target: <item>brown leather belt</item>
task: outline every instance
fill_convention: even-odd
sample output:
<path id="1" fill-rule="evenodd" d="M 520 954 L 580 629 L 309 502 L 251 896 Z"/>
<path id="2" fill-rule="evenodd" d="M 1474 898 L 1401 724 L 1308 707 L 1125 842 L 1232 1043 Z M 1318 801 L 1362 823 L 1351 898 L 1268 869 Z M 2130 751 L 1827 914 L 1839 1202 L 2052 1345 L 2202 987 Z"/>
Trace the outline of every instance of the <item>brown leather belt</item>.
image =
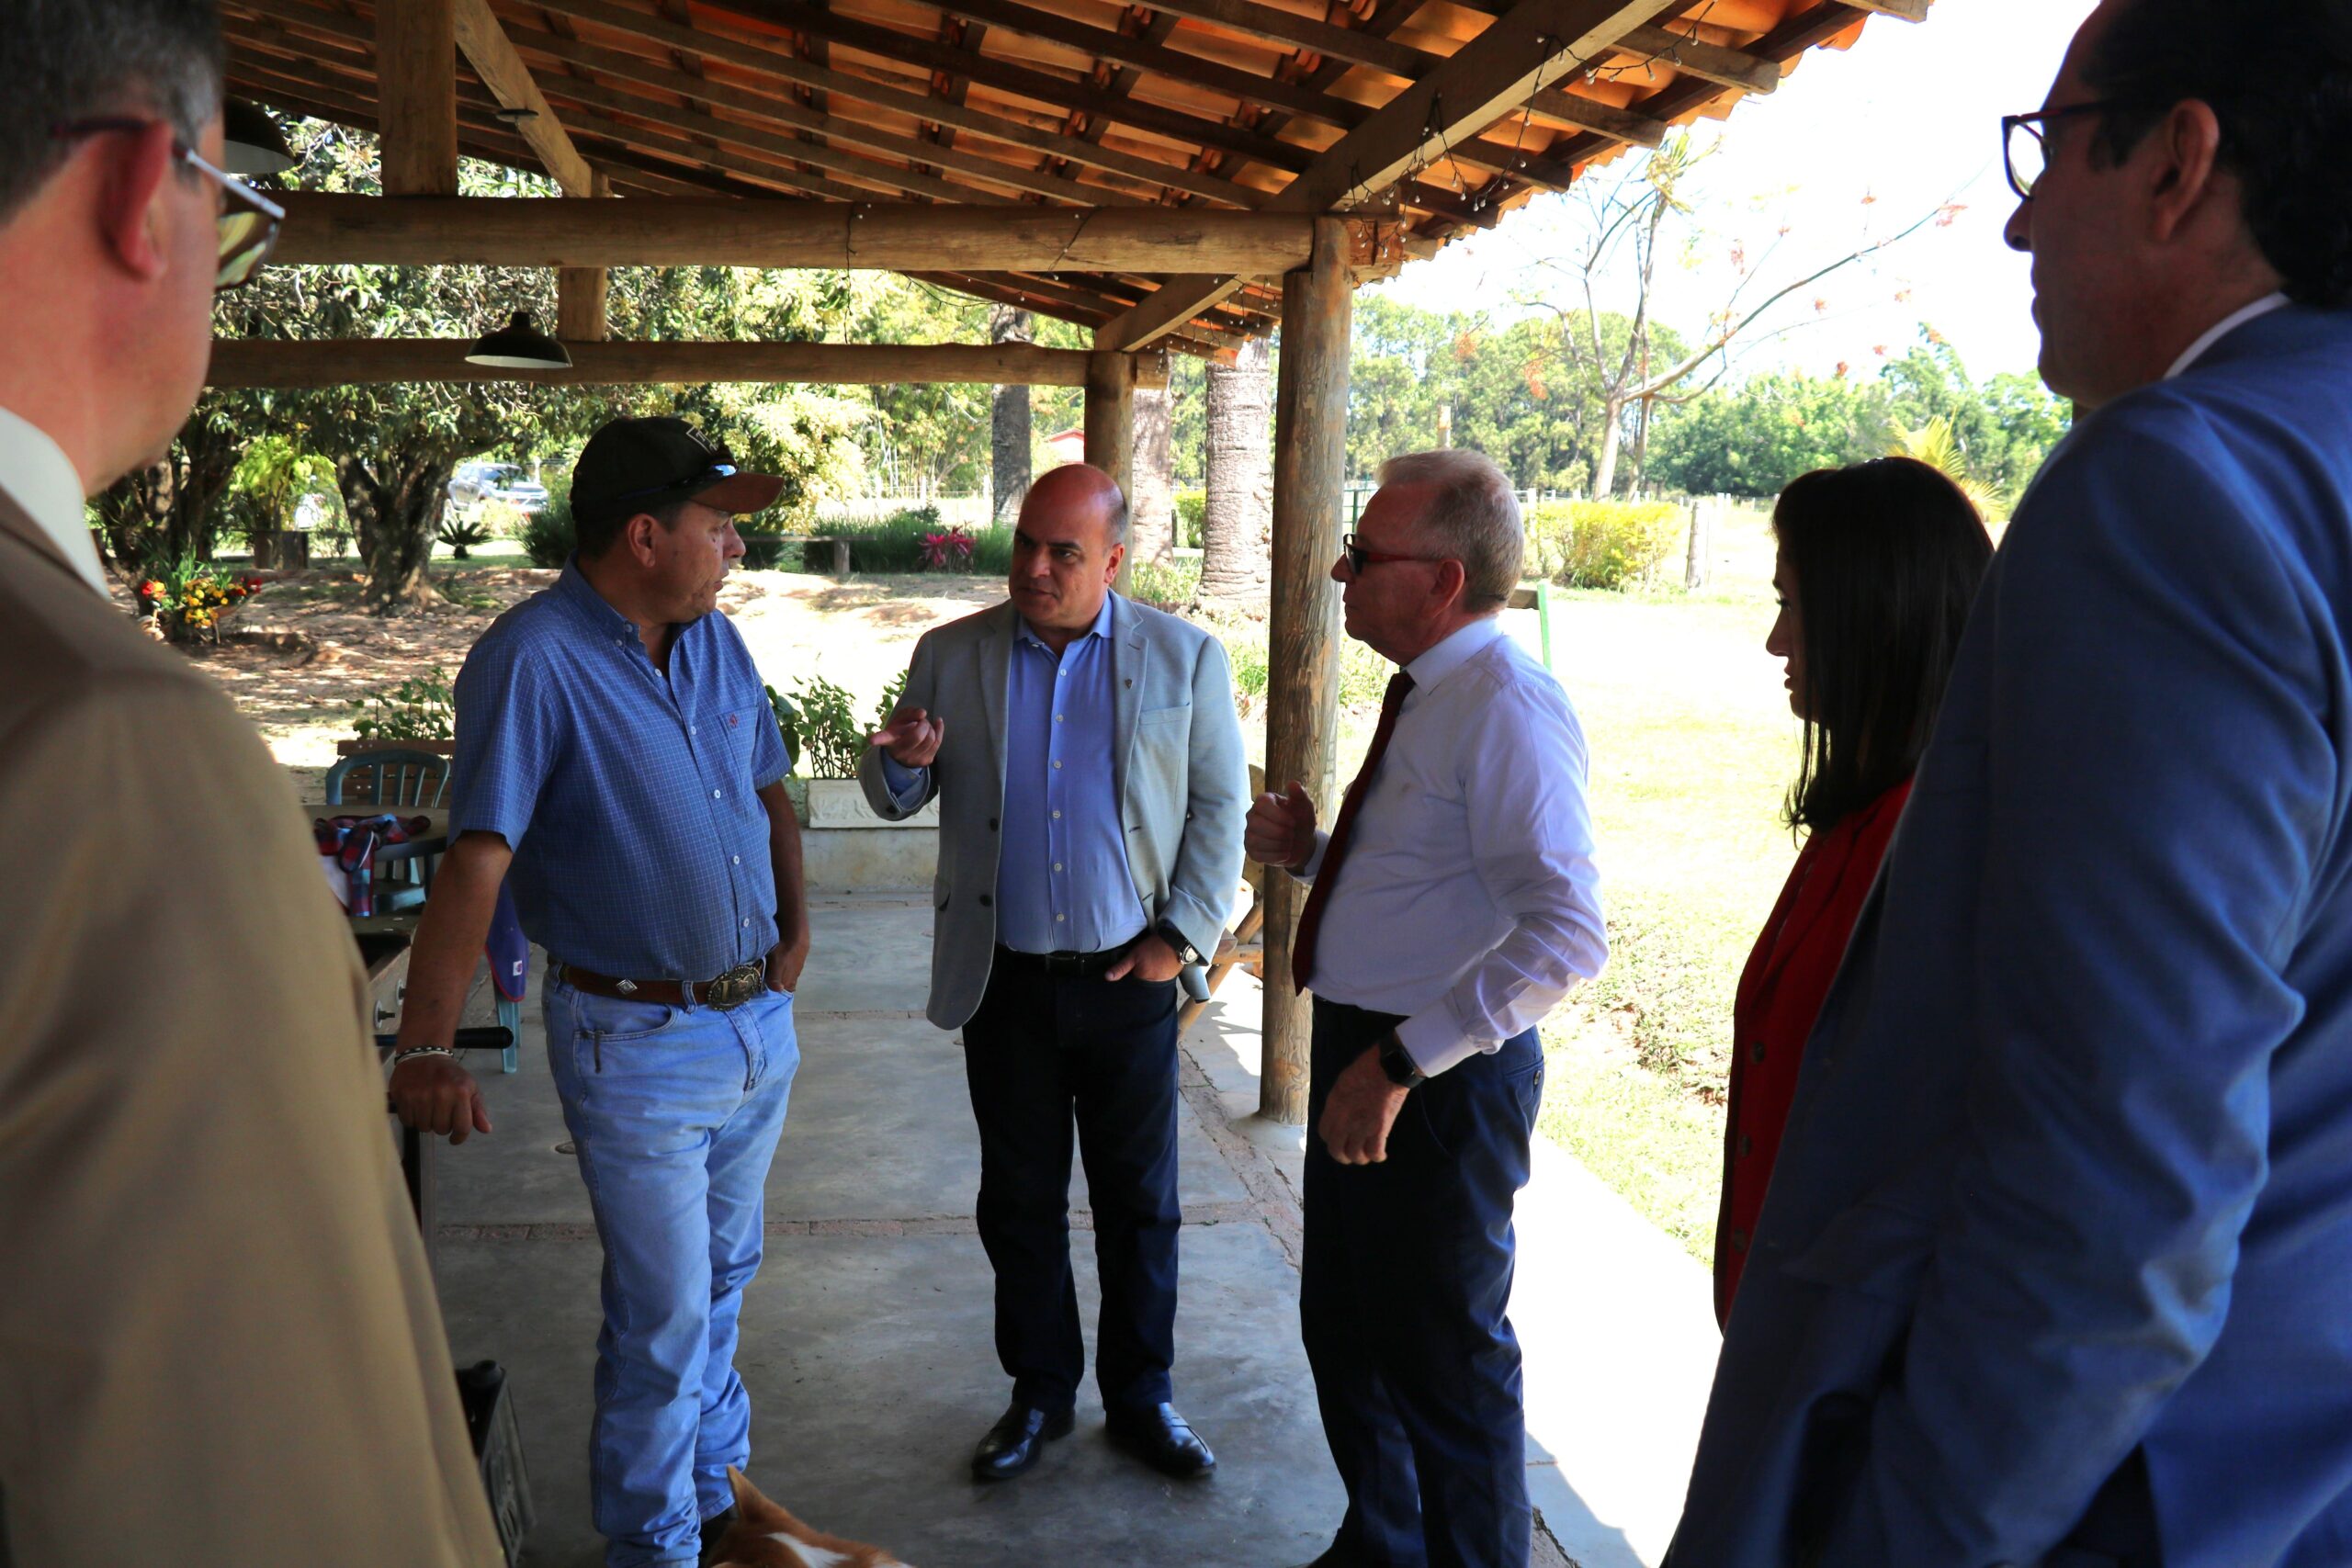
<path id="1" fill-rule="evenodd" d="M 764 962 L 753 959 L 710 981 L 635 980 L 601 976 L 566 964 L 559 964 L 560 978 L 574 988 L 592 995 L 676 1007 L 703 1006 L 728 1011 L 754 998 L 769 990 Z"/>

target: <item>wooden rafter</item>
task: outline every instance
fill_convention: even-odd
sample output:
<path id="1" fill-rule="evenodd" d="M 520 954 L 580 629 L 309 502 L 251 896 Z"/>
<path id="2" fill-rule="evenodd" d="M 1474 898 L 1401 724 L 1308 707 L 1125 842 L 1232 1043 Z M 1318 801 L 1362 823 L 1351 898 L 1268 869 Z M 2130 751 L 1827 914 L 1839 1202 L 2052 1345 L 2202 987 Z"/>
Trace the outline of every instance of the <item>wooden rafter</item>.
<path id="1" fill-rule="evenodd" d="M 377 0 L 376 26 L 383 188 L 389 196 L 454 195 L 457 188 L 456 43 L 456 0 Z"/>
<path id="2" fill-rule="evenodd" d="M 1182 190 L 1222 205 L 1251 207 L 1263 198 L 1258 193 L 1227 179 L 1196 175 L 1180 166 L 1090 144 L 1004 118 L 843 73 L 838 65 L 825 69 L 755 41 L 730 38 L 724 41 L 729 67 L 821 89 L 828 94 L 948 126 L 1011 146 L 1057 156 L 1144 182 Z M 608 0 L 542 0 L 537 9 L 589 22 L 649 41 L 670 45 L 703 35 Z M 906 62 L 925 73 L 951 66 Z"/>
<path id="3" fill-rule="evenodd" d="M 486 0 L 458 0 L 455 15 L 457 42 L 484 85 L 495 96 L 503 108 L 520 112 L 518 132 L 538 155 L 547 171 L 568 196 L 593 196 L 594 174 L 571 142 L 564 128 Z"/>
<path id="4" fill-rule="evenodd" d="M 1611 48 L 1627 29 L 1649 23 L 1674 0 L 1527 0 L 1392 100 L 1379 113 L 1329 148 L 1268 205 L 1285 210 L 1309 213 L 1340 209 L 1387 186 L 1516 109 L 1530 95 L 1577 72 L 1579 62 Z M 1152 298 L 1098 333 L 1098 347 L 1133 351 L 1232 294 L 1240 278 L 1194 276 L 1172 279 Z"/>

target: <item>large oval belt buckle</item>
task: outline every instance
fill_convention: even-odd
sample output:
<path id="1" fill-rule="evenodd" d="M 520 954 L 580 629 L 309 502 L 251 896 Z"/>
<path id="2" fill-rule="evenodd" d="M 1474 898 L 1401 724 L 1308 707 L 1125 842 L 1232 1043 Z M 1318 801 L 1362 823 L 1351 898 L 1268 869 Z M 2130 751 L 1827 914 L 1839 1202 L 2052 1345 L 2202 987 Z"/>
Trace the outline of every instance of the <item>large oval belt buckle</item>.
<path id="1" fill-rule="evenodd" d="M 738 966 L 715 981 L 706 995 L 707 1004 L 722 1011 L 743 1005 L 757 996 L 765 985 L 764 966 L 758 961 L 752 961 Z"/>

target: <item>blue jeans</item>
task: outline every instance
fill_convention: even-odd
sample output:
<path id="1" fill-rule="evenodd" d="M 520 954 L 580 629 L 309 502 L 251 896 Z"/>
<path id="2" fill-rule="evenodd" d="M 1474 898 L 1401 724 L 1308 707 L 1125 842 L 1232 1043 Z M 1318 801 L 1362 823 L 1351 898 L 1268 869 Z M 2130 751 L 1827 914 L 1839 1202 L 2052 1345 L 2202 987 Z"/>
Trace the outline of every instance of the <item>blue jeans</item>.
<path id="1" fill-rule="evenodd" d="M 749 1462 L 749 1398 L 733 1365 L 741 1294 L 762 1260 L 763 1187 L 799 1058 L 788 994 L 770 993 L 731 1010 L 674 1008 L 582 994 L 554 977 L 544 994 L 550 1065 L 605 1253 L 590 1459 L 593 1520 L 607 1540 L 607 1568 L 695 1562 L 701 1521 L 731 1504 L 727 1467 Z"/>

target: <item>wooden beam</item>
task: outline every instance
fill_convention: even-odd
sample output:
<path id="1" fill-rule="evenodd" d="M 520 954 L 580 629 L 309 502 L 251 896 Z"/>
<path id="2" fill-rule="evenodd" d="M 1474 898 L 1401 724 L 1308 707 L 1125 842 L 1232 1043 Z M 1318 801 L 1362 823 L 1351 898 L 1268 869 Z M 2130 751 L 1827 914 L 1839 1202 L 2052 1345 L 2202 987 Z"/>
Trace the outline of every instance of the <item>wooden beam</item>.
<path id="1" fill-rule="evenodd" d="M 1666 58 L 1679 72 L 1750 94 L 1769 94 L 1776 90 L 1781 78 L 1778 63 L 1742 51 L 1700 40 L 1676 32 L 1669 27 L 1645 26 L 1631 29 L 1621 41 L 1621 49 L 1642 58 Z"/>
<path id="2" fill-rule="evenodd" d="M 1631 145 L 1652 149 L 1662 146 L 1668 129 L 1666 122 L 1635 111 L 1619 107 L 1556 88 L 1546 88 L 1534 94 L 1529 105 L 1535 112 Z"/>
<path id="3" fill-rule="evenodd" d="M 209 384 L 221 388 L 311 388 L 384 383 L 460 383 L 509 380 L 569 385 L 813 382 L 822 384 L 944 384 L 1086 386 L 1094 355 L 1027 344 L 915 346 L 750 342 L 567 342 L 575 367 L 570 371 L 531 372 L 481 367 L 466 363 L 469 339 L 381 339 L 309 341 L 224 338 L 214 343 Z M 1165 385 L 1165 360 L 1158 355 L 1120 356 L 1135 384 Z"/>
<path id="4" fill-rule="evenodd" d="M 590 196 L 594 175 L 577 150 L 486 0 L 457 0 L 454 16 L 456 42 L 503 109 L 527 111 L 515 127 L 568 197 Z"/>
<path id="5" fill-rule="evenodd" d="M 379 0 L 376 9 L 377 54 L 382 128 L 379 138 L 383 188 L 389 196 L 453 196 L 457 191 L 456 0 Z"/>
<path id="6" fill-rule="evenodd" d="M 1580 62 L 1612 48 L 1629 28 L 1647 24 L 1677 0 L 1525 0 L 1326 151 L 1268 204 L 1270 209 L 1314 212 L 1334 210 L 1385 188 L 1520 107 L 1535 93 L 1581 71 Z M 1097 333 L 1096 347 L 1132 351 L 1185 322 L 1234 290 L 1238 279 L 1193 276 L 1170 280 L 1159 293 Z"/>
<path id="7" fill-rule="evenodd" d="M 810 62 L 748 39 L 721 39 L 605 0 L 545 0 L 539 8 L 670 47 L 720 44 L 727 65 L 954 128 L 1009 145 L 1060 158 L 1229 206 L 1253 207 L 1262 199 L 1261 194 L 1236 182 L 1103 147 L 970 108 L 961 102 L 933 98 Z M 943 47 L 949 54 L 964 59 L 963 51 Z M 926 72 L 945 68 L 927 63 L 919 67 Z"/>
<path id="8" fill-rule="evenodd" d="M 1409 82 L 1444 58 L 1363 29 L 1343 27 L 1251 0 L 1155 0 L 1154 8 L 1351 64 L 1368 66 Z"/>
<path id="9" fill-rule="evenodd" d="M 1349 240 L 1343 224 L 1319 220 L 1312 264 L 1284 277 L 1283 340 L 1277 383 L 1270 610 L 1266 785 L 1273 791 L 1301 783 L 1318 802 L 1335 803 L 1340 605 L 1328 577 L 1343 525 L 1351 308 Z M 1307 1115 L 1312 998 L 1293 993 L 1290 959 L 1306 886 L 1287 875 L 1270 871 L 1266 886 L 1265 975 L 1260 1117 L 1283 1125 L 1300 1126 Z"/>
<path id="10" fill-rule="evenodd" d="M 1277 275 L 1298 264 L 1312 249 L 1311 216 L 1164 209 L 962 208 L 889 203 L 770 203 L 723 199 L 628 202 L 591 207 L 559 199 L 447 198 L 394 203 L 361 196 L 288 193 L 288 215 L 274 259 L 284 264 L 469 265 L 547 267 L 718 265 L 760 267 L 842 267 L 892 270 L 1165 272 L 1207 268 Z"/>

